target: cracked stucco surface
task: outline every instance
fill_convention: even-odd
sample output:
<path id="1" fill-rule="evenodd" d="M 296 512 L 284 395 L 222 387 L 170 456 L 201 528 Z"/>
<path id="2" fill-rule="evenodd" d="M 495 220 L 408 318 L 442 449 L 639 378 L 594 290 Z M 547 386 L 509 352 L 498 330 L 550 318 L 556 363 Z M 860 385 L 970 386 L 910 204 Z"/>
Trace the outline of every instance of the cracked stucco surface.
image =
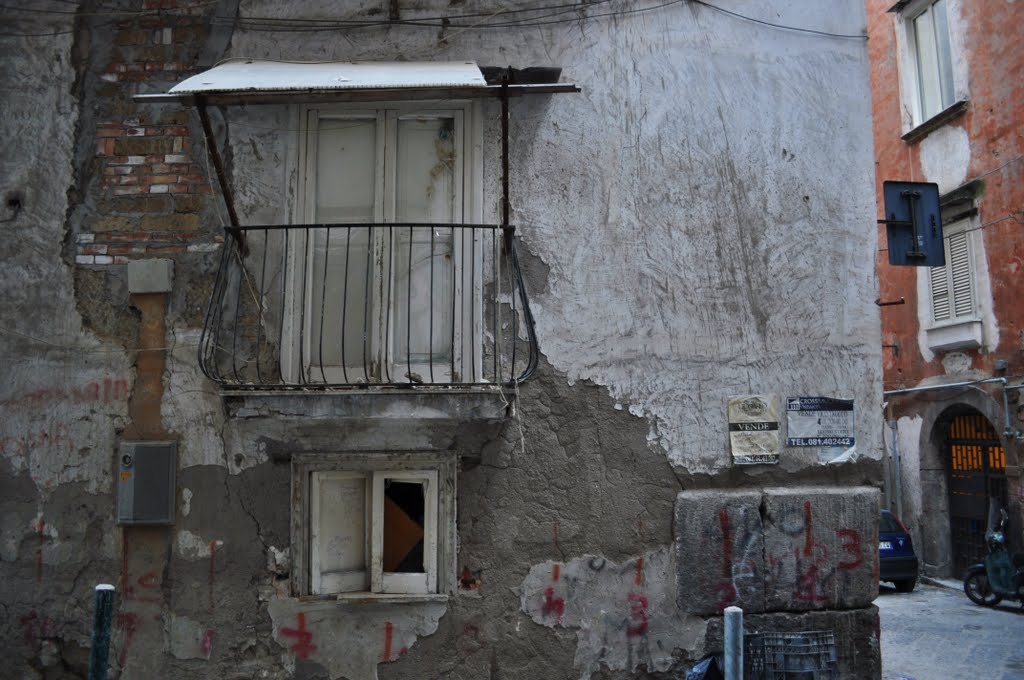
<path id="1" fill-rule="evenodd" d="M 130 310 L 119 271 L 79 276 L 79 299 L 63 250 L 70 195 L 95 210 L 98 187 L 75 186 L 73 148 L 91 149 L 91 126 L 75 132 L 76 116 L 98 103 L 95 91 L 74 100 L 70 38 L 4 43 L 12 72 L 39 74 L 33 98 L 4 75 L 6 152 L 0 155 L 4 181 L 25 191 L 25 207 L 7 256 L 18 265 L 0 269 L 5 352 L 25 360 L 10 363 L 0 398 L 6 444 L 0 464 L 0 565 L 4 578 L 0 630 L 24 669 L 82 668 L 93 582 L 117 582 L 121 594 L 112 657 L 122 677 L 283 678 L 444 678 L 454 680 L 602 677 L 681 672 L 700 650 L 704 624 L 672 614 L 672 508 L 681 485 L 809 483 L 819 474 L 812 452 L 788 451 L 777 470 L 726 471 L 725 399 L 737 393 L 836 394 L 858 399 L 858 448 L 870 459 L 880 447 L 880 429 L 865 415 L 878 412 L 879 370 L 874 282 L 873 204 L 865 47 L 862 43 L 780 33 L 684 4 L 671 12 L 495 32 L 448 32 L 446 43 L 414 26 L 348 35 L 234 32 L 227 55 L 295 59 L 473 59 L 482 64 L 559 64 L 584 93 L 513 101 L 512 200 L 544 353 L 537 379 L 520 387 L 513 419 L 482 424 L 418 418 L 394 404 L 378 407 L 400 418 L 355 417 L 340 406 L 296 400 L 232 409 L 197 370 L 198 292 L 209 288 L 214 257 L 186 256 L 175 263 L 176 289 L 169 300 L 161 426 L 180 439 L 179 512 L 174 528 L 115 528 L 111 452 L 127 422 L 127 398 L 104 398 L 106 379 L 134 385 Z M 320 653 L 302 656 L 294 648 L 301 604 L 290 595 L 290 453 L 435 448 L 463 456 L 458 477 L 458 570 L 464 584 L 446 603 L 350 611 L 332 604 L 311 609 L 304 623 Z M 227 157 L 240 213 L 246 223 L 288 222 L 294 116 L 281 106 L 228 113 Z M 863 9 L 854 4 L 825 8 L 809 1 L 750 9 L 776 21 L 850 33 L 861 29 Z M 536 607 L 557 562 L 579 595 L 554 625 Z M 322 0 L 281 3 L 240 2 L 242 15 L 326 16 L 337 8 Z M 487 143 L 484 160 L 486 220 L 496 220 L 500 197 L 497 144 Z M 621 636 L 634 591 L 648 601 L 646 646 Z M 482 104 L 486 140 L 498 139 L 497 105 Z M 863 480 L 860 466 L 844 466 L 831 481 Z M 387 623 L 392 623 L 392 659 L 383 664 Z M 49 394 L 51 404 L 20 402 L 30 394 Z M 602 610 L 602 591 L 626 610 Z M 595 559 L 607 565 L 597 576 L 587 573 Z M 640 585 L 634 568 L 639 557 L 646 563 Z"/>
<path id="2" fill-rule="evenodd" d="M 723 436 L 729 396 L 762 393 L 852 397 L 858 402 L 858 453 L 879 460 L 882 443 L 872 415 L 880 409 L 879 326 L 874 269 L 876 232 L 863 226 L 874 221 L 869 88 L 864 41 L 777 32 L 693 5 L 656 18 L 587 23 L 578 29 L 542 28 L 537 35 L 510 30 L 499 47 L 479 33 L 467 32 L 430 50 L 430 59 L 473 57 L 480 64 L 506 64 L 511 44 L 520 63 L 554 63 L 564 67 L 562 80 L 579 83 L 583 93 L 519 99 L 512 104 L 511 186 L 514 222 L 525 249 L 547 270 L 544 288 L 533 293 L 540 345 L 551 364 L 571 381 L 588 380 L 605 386 L 616 401 L 649 421 L 649 440 L 664 451 L 673 465 L 691 474 L 715 473 L 729 467 Z M 232 110 L 228 121 L 240 215 L 248 223 L 287 222 L 294 202 L 294 139 L 267 134 L 272 128 L 294 130 L 299 123 L 279 106 Z M 796 26 L 843 26 L 842 34 L 864 29 L 863 6 L 801 3 L 764 12 L 774 22 L 787 15 Z M 232 40 L 232 56 L 271 55 L 285 60 L 334 51 L 330 40 L 313 33 L 300 47 L 257 32 L 241 32 Z M 346 47 L 346 58 L 370 60 L 423 52 L 418 38 L 393 30 L 373 44 L 356 41 Z M 498 144 L 484 143 L 485 221 L 498 217 Z M 485 140 L 497 140 L 497 105 L 484 103 Z M 817 464 L 813 450 L 788 451 L 795 468 Z M 242 2 L 242 15 L 267 11 L 265 1 Z M 314 12 L 324 4 L 311 0 L 300 6 Z"/>
<path id="3" fill-rule="evenodd" d="M 533 566 L 520 587 L 520 607 L 536 624 L 576 629 L 577 644 L 574 659 L 581 680 L 585 680 L 603 667 L 609 670 L 633 672 L 643 667 L 648 672 L 666 672 L 674 665 L 678 652 L 698 647 L 705 631 L 705 623 L 700 619 L 679 614 L 674 601 L 674 565 L 670 549 L 663 548 L 618 564 L 598 555 L 587 555 L 562 563 L 549 561 Z"/>

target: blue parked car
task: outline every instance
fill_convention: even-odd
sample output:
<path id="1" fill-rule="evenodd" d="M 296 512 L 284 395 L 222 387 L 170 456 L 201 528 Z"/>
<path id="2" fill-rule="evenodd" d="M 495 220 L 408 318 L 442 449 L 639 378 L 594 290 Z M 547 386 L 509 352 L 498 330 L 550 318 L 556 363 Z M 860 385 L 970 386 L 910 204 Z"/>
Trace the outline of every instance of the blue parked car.
<path id="1" fill-rule="evenodd" d="M 879 527 L 879 580 L 893 582 L 898 592 L 911 592 L 915 588 L 918 577 L 918 559 L 914 552 L 911 536 L 900 520 L 889 511 L 882 509 Z"/>

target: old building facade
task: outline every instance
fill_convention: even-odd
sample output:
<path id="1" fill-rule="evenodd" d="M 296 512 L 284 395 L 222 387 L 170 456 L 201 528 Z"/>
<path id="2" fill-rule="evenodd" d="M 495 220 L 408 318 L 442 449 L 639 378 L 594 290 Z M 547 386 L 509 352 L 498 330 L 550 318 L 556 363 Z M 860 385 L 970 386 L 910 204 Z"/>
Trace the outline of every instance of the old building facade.
<path id="1" fill-rule="evenodd" d="M 1011 513 L 1009 537 L 1020 547 L 1024 522 L 1022 511 L 1020 386 L 1024 369 L 1020 275 L 1024 194 L 1022 167 L 1024 148 L 1021 74 L 1024 64 L 1014 25 L 1022 19 L 1022 8 L 1012 4 L 984 4 L 947 0 L 936 2 L 868 2 L 875 141 L 880 218 L 882 214 L 881 182 L 891 180 L 937 183 L 941 201 L 945 267 L 890 267 L 886 252 L 879 251 L 880 292 L 888 430 L 886 436 L 890 460 L 889 499 L 919 541 L 926 574 L 957 577 L 983 556 L 989 498 L 994 498 Z"/>
<path id="2" fill-rule="evenodd" d="M 84 678 L 94 583 L 117 586 L 110 672 L 120 678 L 651 678 L 677 676 L 704 653 L 721 648 L 723 607 L 743 606 L 749 632 L 820 631 L 834 636 L 842 677 L 879 677 L 875 543 L 883 445 L 867 43 L 861 3 L 771 2 L 743 17 L 700 2 L 533 3 L 515 9 L 489 2 L 303 2 L 138 0 L 53 2 L 12 14 L 3 36 L 4 211 L 2 446 L 2 623 L 11 678 Z M 841 449 L 793 430 L 786 409 L 802 396 L 843 400 Z"/>

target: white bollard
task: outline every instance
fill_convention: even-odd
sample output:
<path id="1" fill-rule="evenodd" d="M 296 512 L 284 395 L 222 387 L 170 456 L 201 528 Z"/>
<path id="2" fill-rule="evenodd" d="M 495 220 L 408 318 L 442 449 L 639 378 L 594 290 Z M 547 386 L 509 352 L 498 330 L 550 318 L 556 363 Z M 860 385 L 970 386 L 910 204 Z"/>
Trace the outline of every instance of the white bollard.
<path id="1" fill-rule="evenodd" d="M 743 680 L 743 610 L 735 606 L 731 606 L 724 609 L 724 666 L 725 680 Z"/>

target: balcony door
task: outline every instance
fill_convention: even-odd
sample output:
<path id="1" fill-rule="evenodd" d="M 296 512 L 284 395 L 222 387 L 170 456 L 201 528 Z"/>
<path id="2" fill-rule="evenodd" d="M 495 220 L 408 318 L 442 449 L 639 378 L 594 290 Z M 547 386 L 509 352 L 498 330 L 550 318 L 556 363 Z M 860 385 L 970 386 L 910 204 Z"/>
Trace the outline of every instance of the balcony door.
<path id="1" fill-rule="evenodd" d="M 480 342 L 474 286 L 463 283 L 475 257 L 469 233 L 445 225 L 465 223 L 471 212 L 472 185 L 466 108 L 430 109 L 397 106 L 371 109 L 306 109 L 301 167 L 302 223 L 316 225 L 294 241 L 297 284 L 301 289 L 292 306 L 302 310 L 301 321 L 295 324 L 303 382 L 335 384 L 386 383 L 450 383 L 474 379 L 472 343 Z"/>

